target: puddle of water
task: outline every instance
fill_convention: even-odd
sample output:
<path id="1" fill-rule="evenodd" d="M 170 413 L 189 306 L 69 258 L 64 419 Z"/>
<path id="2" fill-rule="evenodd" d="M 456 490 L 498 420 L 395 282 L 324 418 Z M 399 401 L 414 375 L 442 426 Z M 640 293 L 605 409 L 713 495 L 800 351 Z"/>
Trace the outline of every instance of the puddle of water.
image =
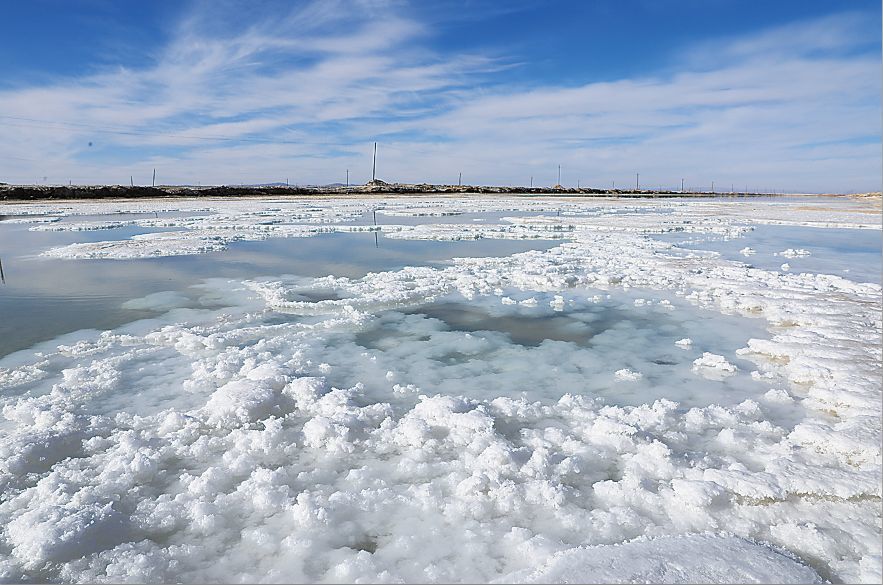
<path id="1" fill-rule="evenodd" d="M 180 291 L 186 301 L 175 305 L 193 308 L 216 306 L 218 299 L 205 300 L 201 290 L 190 288 L 208 278 L 246 279 L 287 274 L 311 277 L 331 275 L 358 278 L 368 273 L 445 262 L 456 256 L 502 256 L 533 249 L 547 249 L 560 243 L 550 241 L 478 240 L 455 242 L 389 240 L 371 233 L 325 234 L 307 238 L 273 239 L 255 242 L 235 242 L 225 251 L 201 255 L 127 260 L 58 260 L 38 257 L 39 253 L 51 247 L 74 242 L 87 242 L 128 238 L 135 234 L 161 230 L 131 227 L 97 231 L 71 232 L 30 232 L 24 224 L 0 225 L 0 253 L 5 281 L 0 287 L 0 357 L 62 334 L 81 329 L 111 329 L 135 320 L 160 314 L 169 309 L 161 304 L 150 307 L 123 306 L 129 300 L 164 291 Z M 319 294 L 314 300 L 327 299 Z"/>
<path id="2" fill-rule="evenodd" d="M 821 228 L 798 226 L 759 225 L 753 230 L 740 237 L 730 239 L 696 236 L 685 238 L 684 234 L 660 234 L 652 237 L 674 243 L 684 248 L 716 251 L 726 259 L 738 261 L 766 270 L 781 271 L 781 264 L 788 263 L 793 274 L 802 272 L 837 275 L 854 281 L 880 283 L 883 265 L 883 234 L 876 230 Z M 807 250 L 811 255 L 791 257 L 776 255 L 790 248 Z M 739 251 L 749 246 L 756 252 L 746 257 Z"/>
<path id="3" fill-rule="evenodd" d="M 413 385 L 421 392 L 463 395 L 484 399 L 505 395 L 552 402 L 567 393 L 601 398 L 611 404 L 638 405 L 664 398 L 680 402 L 683 408 L 712 404 L 731 405 L 762 396 L 771 387 L 749 376 L 756 366 L 735 353 L 751 338 L 769 338 L 764 320 L 723 315 L 696 307 L 667 293 L 643 292 L 654 304 L 635 306 L 641 291 L 620 291 L 597 303 L 590 297 L 572 297 L 563 311 L 555 311 L 548 305 L 553 295 L 535 295 L 537 306 L 503 305 L 497 297 L 468 300 L 449 298 L 420 307 L 382 313 L 373 326 L 355 335 L 352 342 L 370 357 L 361 365 L 354 356 L 351 377 L 359 376 L 359 369 L 377 369 L 377 375 L 358 379 L 384 380 L 386 371 L 394 372 L 390 384 Z M 739 369 L 735 375 L 712 380 L 693 370 L 693 361 L 706 352 L 722 355 Z M 797 420 L 799 407 L 792 405 L 772 405 L 780 417 Z M 615 372 L 627 369 L 640 375 L 637 380 L 624 379 Z M 347 384 L 347 374 L 337 372 L 334 383 Z M 390 392 L 383 384 L 374 382 L 373 393 Z M 685 349 L 674 343 L 688 337 L 694 343 Z M 658 304 L 667 299 L 671 305 Z"/>
<path id="4" fill-rule="evenodd" d="M 387 215 L 382 208 L 378 208 L 375 213 L 368 211 L 358 218 L 344 223 L 356 225 L 413 225 L 436 224 L 461 224 L 486 223 L 490 224 L 503 223 L 502 218 L 509 217 L 530 217 L 556 215 L 555 204 L 549 204 L 545 211 L 520 211 L 466 212 L 446 212 L 442 215 Z M 565 206 L 561 206 L 562 211 L 567 208 Z"/>
<path id="5" fill-rule="evenodd" d="M 48 213 L 20 214 L 10 213 L 0 214 L 0 222 L 13 219 L 27 219 L 55 218 L 54 223 L 72 223 L 118 221 L 127 221 L 147 219 L 164 219 L 212 216 L 214 212 L 202 211 L 144 211 L 142 212 L 116 212 L 96 214 L 73 214 L 60 216 Z"/>
<path id="6" fill-rule="evenodd" d="M 121 212 L 98 214 L 70 215 L 64 216 L 59 219 L 59 223 L 71 223 L 138 220 L 187 218 L 194 217 L 202 217 L 213 215 L 213 212 L 167 211 L 145 211 L 143 212 Z"/>
<path id="7" fill-rule="evenodd" d="M 491 307 L 478 307 L 461 303 L 438 303 L 403 312 L 406 314 L 421 314 L 430 319 L 436 319 L 445 323 L 449 329 L 469 332 L 494 331 L 505 333 L 514 343 L 528 347 L 535 347 L 548 340 L 569 342 L 587 346 L 595 335 L 607 330 L 617 323 L 628 318 L 620 309 L 612 307 L 587 308 L 586 311 L 561 314 L 538 310 L 515 309 L 505 312 L 498 310 L 490 312 Z M 644 321 L 643 317 L 636 315 L 630 317 Z"/>
<path id="8" fill-rule="evenodd" d="M 554 240 L 514 240 L 492 239 L 449 241 L 388 239 L 374 233 L 341 233 L 321 235 L 307 238 L 275 239 L 258 242 L 237 242 L 226 251 L 203 255 L 219 264 L 222 277 L 253 277 L 259 275 L 293 274 L 302 276 L 317 277 L 330 275 L 360 278 L 369 273 L 394 270 L 409 266 L 421 266 L 444 263 L 455 257 L 480 257 L 505 256 L 524 251 L 549 249 L 562 243 Z"/>

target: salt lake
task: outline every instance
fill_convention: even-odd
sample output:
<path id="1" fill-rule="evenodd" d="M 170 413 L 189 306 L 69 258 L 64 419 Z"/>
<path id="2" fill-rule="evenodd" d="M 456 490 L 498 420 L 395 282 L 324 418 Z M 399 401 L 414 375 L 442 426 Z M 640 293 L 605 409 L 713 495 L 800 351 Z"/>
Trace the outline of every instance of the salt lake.
<path id="1" fill-rule="evenodd" d="M 0 253 L 6 282 L 0 286 L 0 400 L 2 407 L 0 458 L 0 572 L 5 580 L 174 581 L 243 580 L 508 581 L 586 554 L 617 554 L 614 545 L 652 536 L 650 556 L 678 546 L 739 550 L 740 558 L 791 563 L 781 574 L 839 581 L 861 580 L 880 572 L 881 233 L 878 200 L 815 198 L 635 200 L 635 199 L 476 197 L 120 201 L 7 205 L 0 226 Z"/>

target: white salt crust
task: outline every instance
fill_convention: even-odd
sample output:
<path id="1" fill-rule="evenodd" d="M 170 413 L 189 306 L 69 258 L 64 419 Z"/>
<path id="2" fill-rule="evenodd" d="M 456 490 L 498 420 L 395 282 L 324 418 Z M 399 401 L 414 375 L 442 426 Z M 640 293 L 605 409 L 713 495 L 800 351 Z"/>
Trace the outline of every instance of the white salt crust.
<path id="1" fill-rule="evenodd" d="M 141 323 L 137 331 L 108 331 L 0 369 L 3 420 L 0 447 L 0 578 L 5 580 L 126 581 L 612 581 L 879 582 L 881 575 L 880 514 L 881 492 L 881 288 L 833 276 L 765 271 L 707 254 L 688 254 L 646 235 L 671 230 L 736 234 L 750 228 L 749 215 L 731 204 L 570 203 L 561 218 L 547 213 L 559 203 L 504 200 L 420 200 L 418 214 L 523 209 L 547 214 L 498 224 L 381 226 L 388 238 L 567 237 L 558 247 L 501 258 L 458 259 L 446 268 L 424 267 L 369 274 L 363 278 L 279 279 L 227 284 L 231 307 Z M 557 401 L 440 395 L 400 379 L 394 369 L 365 370 L 362 383 L 336 389 L 327 379 L 353 359 L 331 339 L 370 327 L 381 311 L 424 303 L 451 294 L 565 308 L 570 295 L 631 288 L 671 292 L 699 306 L 768 321 L 770 339 L 750 339 L 738 354 L 757 368 L 752 377 L 771 385 L 762 393 L 737 405 L 682 408 L 672 399 L 624 407 L 583 395 L 576 386 Z M 123 258 L 226 246 L 231 240 L 316 233 L 308 226 L 255 223 L 302 212 L 303 203 L 253 202 L 224 204 L 224 225 L 195 222 L 168 237 L 48 251 L 56 257 Z M 339 220 L 376 203 L 404 214 L 414 202 L 311 202 L 310 222 L 341 228 Z M 697 377 L 721 377 L 737 367 L 721 356 L 706 353 L 694 361 Z M 797 401 L 806 410 L 798 422 L 778 419 L 775 408 Z M 337 300 L 303 301 L 297 293 L 309 289 L 337 291 Z M 260 322 L 268 312 L 299 317 L 273 326 Z M 629 369 L 618 382 L 629 386 L 648 383 Z M 481 339 L 463 337 L 463 351 L 478 351 Z M 389 392 L 367 391 L 374 379 L 388 382 Z M 108 212 L 120 203 L 94 204 L 92 213 Z M 133 302 L 148 305 L 169 299 L 155 297 Z M 48 206 L 29 206 L 62 215 L 65 211 Z M 161 204 L 138 203 L 141 211 Z"/>

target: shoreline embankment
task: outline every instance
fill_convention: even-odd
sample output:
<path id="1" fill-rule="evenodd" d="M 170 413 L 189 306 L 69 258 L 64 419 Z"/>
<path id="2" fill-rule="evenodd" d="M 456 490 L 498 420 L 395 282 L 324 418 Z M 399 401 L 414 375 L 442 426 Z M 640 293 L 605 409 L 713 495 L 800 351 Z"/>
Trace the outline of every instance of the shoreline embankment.
<path id="1" fill-rule="evenodd" d="M 564 196 L 625 197 L 645 198 L 676 197 L 706 198 L 711 197 L 762 197 L 781 196 L 783 194 L 731 192 L 687 192 L 656 190 L 631 190 L 584 188 L 445 185 L 384 183 L 378 181 L 372 184 L 352 186 L 154 186 L 102 185 L 0 185 L 0 201 L 73 200 L 164 198 L 208 198 L 270 196 L 344 196 L 373 195 L 462 195 L 495 194 L 526 196 Z"/>

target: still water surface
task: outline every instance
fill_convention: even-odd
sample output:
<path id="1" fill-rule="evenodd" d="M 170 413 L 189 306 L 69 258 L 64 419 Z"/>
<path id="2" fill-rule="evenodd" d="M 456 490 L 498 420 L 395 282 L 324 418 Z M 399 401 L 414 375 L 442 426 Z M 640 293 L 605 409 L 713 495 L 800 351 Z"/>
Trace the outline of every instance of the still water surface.
<path id="1" fill-rule="evenodd" d="M 528 241 L 487 239 L 449 242 L 388 239 L 373 233 L 350 233 L 324 234 L 306 238 L 285 238 L 256 241 L 235 242 L 225 251 L 199 255 L 125 260 L 61 260 L 38 257 L 45 249 L 70 243 L 125 239 L 137 234 L 164 231 L 141 227 L 122 227 L 109 230 L 48 232 L 28 231 L 28 225 L 0 222 L 0 258 L 5 282 L 0 285 L 0 357 L 62 334 L 82 329 L 111 329 L 128 322 L 156 315 L 157 309 L 139 308 L 126 301 L 162 291 L 184 291 L 208 278 L 246 279 L 286 274 L 313 277 L 331 275 L 358 278 L 372 272 L 443 263 L 454 257 L 505 256 L 532 249 L 547 249 L 561 241 L 534 240 Z M 143 218 L 143 214 L 108 214 L 100 220 L 137 219 Z M 192 292 L 192 306 L 202 306 L 207 302 L 198 292 Z"/>

